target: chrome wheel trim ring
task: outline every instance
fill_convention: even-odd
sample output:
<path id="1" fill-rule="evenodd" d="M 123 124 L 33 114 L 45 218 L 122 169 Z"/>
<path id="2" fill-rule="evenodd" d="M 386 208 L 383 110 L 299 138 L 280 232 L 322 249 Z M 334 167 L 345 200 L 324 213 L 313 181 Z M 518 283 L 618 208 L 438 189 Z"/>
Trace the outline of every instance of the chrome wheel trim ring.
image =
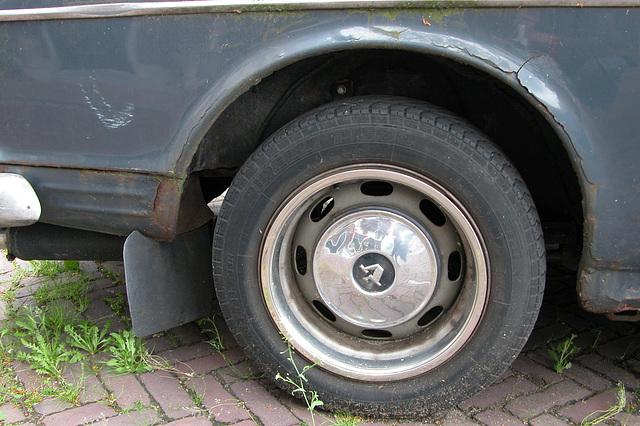
<path id="1" fill-rule="evenodd" d="M 280 207 L 265 231 L 260 254 L 260 286 L 269 315 L 284 339 L 300 354 L 320 367 L 337 375 L 364 381 L 391 381 L 409 378 L 428 372 L 450 359 L 464 346 L 480 323 L 489 291 L 489 264 L 480 233 L 464 207 L 446 190 L 434 182 L 407 169 L 379 164 L 367 164 L 341 168 L 321 175 L 301 185 Z M 458 245 L 462 254 L 462 272 L 457 293 L 434 322 L 423 328 L 414 325 L 423 311 L 408 310 L 399 323 L 389 320 L 381 327 L 340 317 L 340 310 L 332 311 L 331 299 L 322 296 L 326 286 L 317 283 L 312 272 L 301 275 L 296 266 L 296 241 L 298 234 L 307 235 L 302 240 L 308 245 L 315 234 L 316 240 L 305 253 L 317 253 L 320 244 L 329 240 L 328 233 L 342 221 L 375 214 L 382 214 L 409 228 L 424 242 L 426 250 L 440 257 L 434 266 L 432 274 L 437 280 L 432 292 L 436 300 L 443 291 L 447 267 L 439 252 L 440 245 Z M 381 197 L 359 197 L 354 207 L 337 195 L 334 215 L 324 224 L 313 224 L 308 220 L 309 212 L 331 194 L 342 188 L 354 195 L 357 187 L 371 181 L 387 183 L 407 195 L 393 202 Z M 406 212 L 401 201 L 406 198 L 412 200 L 423 198 L 438 206 L 446 218 L 448 229 L 442 232 L 433 226 L 414 209 Z M 338 319 L 332 324 L 323 308 L 317 309 L 320 302 Z M 311 263 L 310 271 L 317 267 L 313 256 L 306 261 Z M 430 296 L 424 296 L 418 305 L 429 304 Z M 362 334 L 371 329 L 371 335 Z M 362 326 L 370 327 L 363 331 Z"/>

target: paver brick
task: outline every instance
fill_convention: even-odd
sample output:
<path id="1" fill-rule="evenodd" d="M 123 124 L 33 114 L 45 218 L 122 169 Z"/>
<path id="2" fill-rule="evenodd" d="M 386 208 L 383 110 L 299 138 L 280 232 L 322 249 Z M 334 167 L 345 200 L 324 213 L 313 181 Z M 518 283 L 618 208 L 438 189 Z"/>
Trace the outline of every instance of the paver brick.
<path id="1" fill-rule="evenodd" d="M 198 395 L 202 396 L 202 405 L 206 408 L 216 421 L 226 423 L 233 423 L 250 418 L 248 411 L 243 407 L 243 403 L 231 394 L 211 375 L 206 375 L 201 377 L 197 377 L 186 382 L 188 388 L 193 390 Z"/>
<path id="2" fill-rule="evenodd" d="M 215 353 L 215 349 L 209 344 L 205 342 L 201 342 L 194 345 L 188 346 L 184 346 L 166 351 L 158 354 L 163 358 L 171 363 L 177 362 L 184 362 L 209 355 Z"/>
<path id="3" fill-rule="evenodd" d="M 565 426 L 570 424 L 549 414 L 545 414 L 540 416 L 533 419 L 529 422 L 531 426 Z"/>
<path id="4" fill-rule="evenodd" d="M 60 412 L 69 409 L 73 408 L 72 404 L 68 402 L 53 398 L 47 398 L 40 402 L 34 406 L 34 412 L 44 415 L 48 415 Z"/>
<path id="5" fill-rule="evenodd" d="M 573 341 L 575 346 L 581 349 L 581 354 L 595 350 L 600 347 L 608 345 L 610 341 L 617 339 L 619 335 L 609 329 L 601 327 L 590 328 L 578 334 Z M 589 322 L 582 319 L 582 321 L 590 326 Z"/>
<path id="6" fill-rule="evenodd" d="M 203 340 L 214 336 L 204 333 L 193 323 L 173 329 L 174 340 L 162 335 L 146 339 L 147 347 L 176 363 L 176 368 L 184 374 L 177 378 L 169 372 L 157 371 L 139 376 L 129 375 L 115 376 L 104 370 L 97 376 L 75 364 L 64 374 L 71 383 L 83 377 L 87 390 L 82 399 L 84 406 L 75 407 L 56 399 L 47 399 L 35 406 L 36 413 L 30 418 L 12 406 L 1 407 L 9 422 L 43 421 L 45 425 L 70 425 L 88 422 L 99 425 L 161 424 L 173 419 L 172 425 L 195 426 L 228 423 L 238 426 L 254 425 L 254 420 L 266 426 L 294 425 L 312 421 L 305 405 L 284 392 L 273 396 L 266 389 L 274 385 L 243 378 L 245 374 L 256 374 L 257 370 L 238 347 L 223 320 L 216 316 L 216 325 L 225 345 L 233 348 L 223 353 L 241 374 L 233 373 L 223 358 Z M 597 409 L 606 409 L 615 398 L 615 383 L 619 381 L 632 389 L 640 388 L 640 382 L 633 372 L 640 372 L 639 343 L 635 342 L 638 333 L 634 325 L 611 322 L 601 316 L 582 311 L 575 303 L 557 302 L 567 294 L 573 294 L 574 278 L 561 277 L 552 282 L 552 290 L 545 299 L 542 313 L 536 325 L 536 331 L 530 342 L 511 368 L 493 385 L 478 395 L 459 405 L 466 413 L 457 408 L 438 414 L 438 425 L 517 424 L 528 418 L 530 426 L 567 426 L 566 418 L 578 424 L 584 416 Z M 87 312 L 89 318 L 104 322 L 108 317 L 117 323 L 116 329 L 128 328 L 101 299 L 125 292 L 124 284 L 104 278 L 93 262 L 81 264 L 93 279 L 88 288 L 92 302 Z M 571 368 L 558 375 L 550 368 L 551 360 L 546 351 L 548 335 L 560 340 L 573 332 L 579 334 L 573 342 L 585 351 L 598 339 L 599 343 L 593 353 L 577 358 Z M 18 377 L 30 391 L 39 388 L 44 382 L 26 364 L 13 362 Z M 33 305 L 35 301 L 30 295 L 44 280 L 38 277 L 27 277 L 21 281 L 26 285 L 18 302 Z M 107 390 L 113 392 L 119 407 L 130 411 L 118 414 L 104 403 L 91 402 L 107 395 Z M 614 417 L 622 425 L 640 425 L 640 416 L 622 411 Z M 196 407 L 180 380 L 185 380 L 184 385 L 203 398 L 203 407 Z M 12 271 L 5 271 L 0 261 L 0 281 L 10 279 Z M 397 422 L 366 422 L 367 426 L 393 425 Z M 96 363 L 109 357 L 103 353 L 92 357 L 92 362 Z M 172 347 L 177 339 L 183 346 L 176 348 Z M 115 262 L 115 268 L 122 268 L 122 262 Z M 407 426 L 425 423 L 401 423 Z M 538 388 L 542 384 L 551 385 L 546 388 Z"/>
<path id="7" fill-rule="evenodd" d="M 624 426 L 636 426 L 640 425 L 640 415 L 626 412 L 622 411 L 612 418 L 614 419 Z"/>
<path id="8" fill-rule="evenodd" d="M 156 371 L 148 373 L 142 374 L 139 379 L 153 398 L 161 407 L 167 416 L 173 419 L 179 419 L 191 415 L 193 410 L 193 402 L 178 380 L 169 373 L 162 371 Z"/>
<path id="9" fill-rule="evenodd" d="M 538 389 L 538 387 L 525 378 L 520 378 L 512 376 L 499 383 L 492 385 L 488 388 L 458 405 L 458 407 L 465 411 L 473 407 L 484 409 L 501 402 L 508 397 L 532 392 Z"/>
<path id="10" fill-rule="evenodd" d="M 625 370 L 614 365 L 600 356 L 592 353 L 578 358 L 577 360 L 583 365 L 604 375 L 615 382 L 621 382 L 628 388 L 636 388 L 640 387 L 640 380 L 633 374 Z"/>
<path id="11" fill-rule="evenodd" d="M 109 298 L 109 299 L 113 298 L 117 298 L 121 295 L 125 296 L 126 301 L 126 286 L 121 283 L 116 285 L 107 287 L 94 292 L 90 296 L 90 297 L 102 299 Z"/>
<path id="12" fill-rule="evenodd" d="M 179 371 L 186 375 L 205 374 L 218 369 L 229 366 L 229 364 L 236 364 L 246 359 L 246 355 L 242 351 L 237 348 L 225 350 L 222 354 L 216 352 L 210 355 L 184 362 L 180 362 L 176 363 L 175 368 Z"/>
<path id="13" fill-rule="evenodd" d="M 206 340 L 206 336 L 202 332 L 194 323 L 190 323 L 171 329 L 170 331 L 179 341 L 183 345 L 191 345 Z"/>
<path id="14" fill-rule="evenodd" d="M 16 375 L 24 385 L 28 391 L 33 391 L 42 387 L 46 380 L 43 376 L 38 375 L 35 371 L 30 368 L 29 365 L 20 361 L 12 361 L 11 365 Z"/>
<path id="15" fill-rule="evenodd" d="M 563 375 L 595 391 L 601 391 L 611 387 L 612 383 L 608 380 L 589 370 L 581 366 L 574 363 L 570 368 L 563 371 Z"/>
<path id="16" fill-rule="evenodd" d="M 502 373 L 502 375 L 498 378 L 497 382 L 501 382 L 501 381 L 505 380 L 510 377 L 513 377 L 514 375 L 513 371 L 511 369 L 507 369 L 506 371 Z"/>
<path id="17" fill-rule="evenodd" d="M 91 302 L 85 312 L 85 316 L 100 327 L 104 327 L 109 322 L 111 322 L 110 332 L 116 332 L 128 329 L 127 325 L 118 317 L 115 314 L 107 304 L 103 300 L 99 299 Z"/>
<path id="18" fill-rule="evenodd" d="M 44 418 L 43 422 L 45 426 L 66 426 L 82 424 L 109 417 L 115 416 L 117 413 L 109 406 L 99 403 L 94 403 L 63 411 Z"/>
<path id="19" fill-rule="evenodd" d="M 260 376 L 261 374 L 260 370 L 250 361 L 245 361 L 238 364 L 222 368 L 218 372 L 222 378 L 225 383 L 230 384 L 240 380 L 244 380 Z"/>
<path id="20" fill-rule="evenodd" d="M 106 426 L 121 426 L 144 425 L 152 425 L 162 423 L 162 419 L 156 410 L 152 408 L 147 408 L 143 409 L 121 413 L 116 416 L 105 419 L 93 424 L 93 425 Z"/>
<path id="21" fill-rule="evenodd" d="M 506 408 L 517 417 L 524 420 L 532 418 L 546 411 L 555 406 L 563 405 L 571 401 L 578 400 L 590 395 L 591 392 L 570 380 L 567 380 L 550 386 L 542 392 L 526 396 L 519 397 L 507 404 Z"/>
<path id="22" fill-rule="evenodd" d="M 528 351 L 539 347 L 546 346 L 550 340 L 551 341 L 559 339 L 571 333 L 570 327 L 562 323 L 555 323 L 549 326 L 533 330 L 523 350 Z"/>
<path id="23" fill-rule="evenodd" d="M 476 424 L 463 415 L 460 411 L 454 409 L 449 412 L 446 416 L 442 424 L 445 426 L 475 426 Z"/>
<path id="24" fill-rule="evenodd" d="M 191 417 L 187 418 L 168 423 L 168 425 L 175 426 L 211 426 L 212 422 L 205 417 Z"/>
<path id="25" fill-rule="evenodd" d="M 79 397 L 80 403 L 85 404 L 98 401 L 107 398 L 107 392 L 91 369 L 84 363 L 76 363 L 68 366 L 63 375 L 67 382 L 73 385 L 80 385 L 82 386 Z"/>
<path id="26" fill-rule="evenodd" d="M 512 369 L 513 369 L 525 375 L 531 376 L 534 379 L 540 380 L 547 384 L 558 382 L 563 380 L 563 376 L 550 369 L 543 366 L 530 359 L 524 354 L 520 354 L 512 364 Z"/>
<path id="27" fill-rule="evenodd" d="M 636 374 L 640 374 L 640 359 L 634 358 L 625 361 L 624 365 L 623 363 L 625 369 L 632 372 Z"/>
<path id="28" fill-rule="evenodd" d="M 40 287 L 48 283 L 49 281 L 41 277 L 27 277 L 20 280 L 20 288 L 18 288 L 15 294 L 17 299 L 21 299 L 31 297 L 38 289 Z"/>
<path id="29" fill-rule="evenodd" d="M 599 354 L 609 359 L 614 360 L 622 359 L 636 352 L 640 349 L 640 340 L 626 336 L 609 342 L 604 345 L 600 345 L 594 350 Z"/>
<path id="30" fill-rule="evenodd" d="M 636 327 L 633 322 L 615 321 L 609 320 L 606 316 L 589 312 L 583 310 L 576 304 L 571 307 L 576 311 L 580 311 L 582 316 L 588 321 L 596 324 L 601 327 L 612 331 L 619 336 L 627 336 L 636 331 Z M 605 339 L 602 341 L 607 341 L 611 339 Z"/>
<path id="31" fill-rule="evenodd" d="M 175 346 L 173 342 L 166 334 L 164 334 L 157 336 L 155 335 L 151 337 L 143 339 L 145 343 L 145 346 L 150 353 L 154 354 L 158 354 L 171 349 L 175 349 Z"/>
<path id="32" fill-rule="evenodd" d="M 92 292 L 94 292 L 116 286 L 116 285 L 111 279 L 105 278 L 103 279 L 99 279 L 94 281 L 90 281 L 88 285 L 87 289 L 91 294 L 95 294 Z"/>
<path id="33" fill-rule="evenodd" d="M 200 375 L 209 373 L 219 368 L 227 366 L 228 364 L 220 354 L 217 353 L 209 355 L 186 362 L 180 362 L 176 364 L 175 369 L 188 376 Z"/>
<path id="34" fill-rule="evenodd" d="M 6 421 L 9 423 L 19 422 L 27 418 L 23 412 L 19 409 L 9 404 L 4 405 L 0 406 L 0 410 L 5 416 Z"/>
<path id="35" fill-rule="evenodd" d="M 288 393 L 284 393 L 278 398 L 282 404 L 286 406 L 297 418 L 301 420 L 301 424 L 309 425 L 314 424 L 314 417 L 315 419 L 315 423 L 325 423 L 323 416 L 331 420 L 334 417 L 332 413 L 319 410 L 316 410 L 313 417 L 305 404 L 300 400 L 292 396 Z"/>
<path id="36" fill-rule="evenodd" d="M 256 381 L 250 380 L 248 381 L 241 381 L 234 383 L 231 387 L 232 392 L 240 399 L 245 401 L 247 407 L 266 425 L 277 425 L 282 426 L 295 425 L 299 424 L 299 420 L 283 405 L 261 385 Z"/>
<path id="37" fill-rule="evenodd" d="M 491 410 L 483 412 L 476 415 L 475 419 L 487 425 L 492 426 L 507 426 L 522 425 L 522 421 L 519 419 L 503 411 L 497 410 Z"/>
<path id="38" fill-rule="evenodd" d="M 119 407 L 125 410 L 136 408 L 136 403 L 141 404 L 146 406 L 152 404 L 149 395 L 134 375 L 129 374 L 125 375 L 118 375 L 107 373 L 103 373 L 101 376 L 105 385 L 114 396 Z"/>

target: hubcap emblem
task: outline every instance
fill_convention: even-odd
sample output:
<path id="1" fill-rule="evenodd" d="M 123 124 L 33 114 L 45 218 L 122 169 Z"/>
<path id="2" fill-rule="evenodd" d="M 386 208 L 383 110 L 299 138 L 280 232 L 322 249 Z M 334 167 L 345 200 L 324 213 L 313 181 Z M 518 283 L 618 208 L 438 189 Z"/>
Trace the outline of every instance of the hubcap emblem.
<path id="1" fill-rule="evenodd" d="M 387 257 L 382 254 L 373 252 L 369 252 L 359 257 L 354 264 L 353 271 L 354 280 L 360 288 L 366 292 L 373 293 L 377 293 L 385 291 L 391 287 L 395 280 L 395 269 L 392 263 Z"/>

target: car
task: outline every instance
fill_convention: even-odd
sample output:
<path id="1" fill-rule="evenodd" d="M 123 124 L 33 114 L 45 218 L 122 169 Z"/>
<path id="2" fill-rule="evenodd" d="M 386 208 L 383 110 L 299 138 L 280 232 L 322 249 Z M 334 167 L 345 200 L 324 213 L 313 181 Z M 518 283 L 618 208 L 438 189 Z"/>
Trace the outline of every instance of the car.
<path id="1" fill-rule="evenodd" d="M 293 376 L 304 368 L 309 390 L 317 392 L 327 408 L 369 416 L 406 417 L 450 406 L 485 388 L 505 371 L 527 341 L 541 306 L 547 262 L 558 262 L 577 271 L 576 293 L 585 309 L 621 320 L 637 320 L 640 306 L 640 142 L 640 9 L 635 1 L 498 0 L 418 2 L 348 0 L 155 1 L 110 3 L 105 1 L 1 0 L 0 13 L 0 240 L 10 258 L 124 260 L 134 332 L 143 337 L 196 319 L 210 311 L 215 296 L 236 339 L 267 377 Z M 214 198 L 223 204 L 217 215 L 207 206 Z"/>

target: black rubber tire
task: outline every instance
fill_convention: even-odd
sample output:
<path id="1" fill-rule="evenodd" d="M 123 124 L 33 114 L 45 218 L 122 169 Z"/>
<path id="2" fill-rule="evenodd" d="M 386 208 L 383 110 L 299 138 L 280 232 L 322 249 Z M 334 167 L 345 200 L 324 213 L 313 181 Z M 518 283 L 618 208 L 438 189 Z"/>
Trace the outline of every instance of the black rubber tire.
<path id="1" fill-rule="evenodd" d="M 317 392 L 327 408 L 373 417 L 422 416 L 457 403 L 488 386 L 507 369 L 524 345 L 536 320 L 542 297 L 546 264 L 541 227 L 529 192 L 515 169 L 497 147 L 470 124 L 448 112 L 424 103 L 394 97 L 367 97 L 323 106 L 293 121 L 267 139 L 238 172 L 227 194 L 215 228 L 213 262 L 217 295 L 225 318 L 236 339 L 254 363 L 273 380 L 278 373 L 297 377 L 288 358 L 287 346 L 266 307 L 260 280 L 260 254 L 264 243 L 263 236 L 282 204 L 304 183 L 323 173 L 342 167 L 363 164 L 387 165 L 412 171 L 440 185 L 468 212 L 483 240 L 489 270 L 487 299 L 482 308 L 482 316 L 472 334 L 454 356 L 435 368 L 401 380 L 365 381 L 341 376 L 318 365 L 306 371 L 306 388 Z M 295 362 L 300 368 L 313 362 L 294 352 Z M 280 386 L 288 388 L 283 381 L 277 380 Z"/>

